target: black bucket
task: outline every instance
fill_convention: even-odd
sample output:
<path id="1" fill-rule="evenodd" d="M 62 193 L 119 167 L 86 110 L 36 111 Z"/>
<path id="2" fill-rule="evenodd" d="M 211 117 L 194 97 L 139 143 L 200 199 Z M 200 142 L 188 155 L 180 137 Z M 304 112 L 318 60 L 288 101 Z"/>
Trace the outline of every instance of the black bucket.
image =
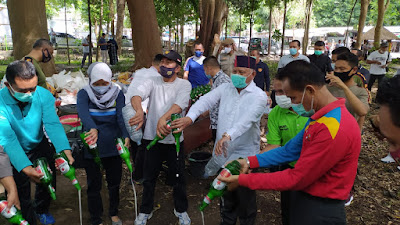
<path id="1" fill-rule="evenodd" d="M 201 178 L 203 176 L 205 169 L 205 167 L 209 160 L 211 159 L 212 155 L 211 153 L 207 152 L 200 151 L 196 151 L 189 154 L 188 159 L 189 157 L 189 173 L 193 176 L 197 178 Z"/>

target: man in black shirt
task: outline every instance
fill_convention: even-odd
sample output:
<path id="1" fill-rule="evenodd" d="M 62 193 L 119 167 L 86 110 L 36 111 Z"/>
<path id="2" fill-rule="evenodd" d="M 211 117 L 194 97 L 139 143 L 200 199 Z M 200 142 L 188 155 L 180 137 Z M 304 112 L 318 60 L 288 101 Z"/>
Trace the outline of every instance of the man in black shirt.
<path id="1" fill-rule="evenodd" d="M 368 70 L 363 67 L 362 66 L 360 62 L 358 66 L 358 70 L 357 72 L 361 74 L 365 77 L 367 83 L 369 82 L 370 74 L 369 70 Z M 352 53 L 358 57 L 359 62 L 364 59 L 363 52 L 361 50 L 357 49 L 352 49 L 351 52 Z"/>
<path id="2" fill-rule="evenodd" d="M 260 54 L 258 50 L 252 50 L 250 56 L 256 59 L 256 75 L 254 79 L 255 84 L 264 91 L 267 92 L 269 92 L 270 86 L 269 67 L 265 63 L 261 61 L 260 56 Z"/>
<path id="3" fill-rule="evenodd" d="M 325 51 L 325 43 L 322 41 L 317 41 L 314 46 L 314 54 L 309 56 L 310 62 L 316 66 L 323 72 L 324 76 L 328 73 L 329 74 L 333 74 L 333 69 L 331 65 L 332 62 L 331 59 L 326 55 L 322 53 Z"/>

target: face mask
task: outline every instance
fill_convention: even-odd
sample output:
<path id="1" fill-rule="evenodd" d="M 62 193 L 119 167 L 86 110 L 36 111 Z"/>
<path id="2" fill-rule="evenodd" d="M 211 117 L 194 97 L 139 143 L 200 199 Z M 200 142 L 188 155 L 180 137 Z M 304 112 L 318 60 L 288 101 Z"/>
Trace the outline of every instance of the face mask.
<path id="1" fill-rule="evenodd" d="M 257 57 L 255 56 L 250 56 L 250 57 L 255 59 L 256 61 L 257 59 Z"/>
<path id="2" fill-rule="evenodd" d="M 171 78 L 175 73 L 175 68 L 177 67 L 172 68 L 168 68 L 164 66 L 160 66 L 160 73 L 163 77 L 167 78 Z"/>
<path id="3" fill-rule="evenodd" d="M 296 55 L 297 53 L 297 49 L 295 48 L 290 48 L 289 51 L 292 56 Z"/>
<path id="4" fill-rule="evenodd" d="M 331 63 L 332 70 L 333 69 L 335 69 L 335 63 Z"/>
<path id="5" fill-rule="evenodd" d="M 323 52 L 320 50 L 316 50 L 315 49 L 314 54 L 318 56 L 322 54 Z"/>
<path id="6" fill-rule="evenodd" d="M 231 74 L 231 79 L 233 84 L 236 88 L 240 88 L 241 89 L 246 87 L 247 85 L 246 81 L 246 77 L 238 74 Z"/>
<path id="7" fill-rule="evenodd" d="M 42 62 L 45 63 L 49 62 L 52 58 L 51 54 L 49 53 L 48 49 L 46 49 L 42 51 Z M 44 51 L 47 51 L 47 57 L 44 52 Z"/>
<path id="8" fill-rule="evenodd" d="M 224 49 L 225 53 L 230 53 L 232 49 L 231 47 L 225 47 Z"/>
<path id="9" fill-rule="evenodd" d="M 33 97 L 34 92 L 26 93 L 17 92 L 13 89 L 11 85 L 10 86 L 10 87 L 13 93 L 11 93 L 14 98 L 21 102 L 32 102 L 30 101 L 34 98 Z"/>
<path id="10" fill-rule="evenodd" d="M 292 106 L 291 101 L 291 99 L 285 95 L 275 95 L 275 99 L 277 104 L 282 108 L 288 109 L 289 108 Z"/>
<path id="11" fill-rule="evenodd" d="M 206 73 L 206 76 L 208 79 L 212 79 L 212 76 L 211 75 L 207 75 Z"/>
<path id="12" fill-rule="evenodd" d="M 348 81 L 354 74 L 350 76 L 349 77 L 349 73 L 353 70 L 351 70 L 347 72 L 334 72 L 334 75 L 338 77 L 344 82 Z"/>
<path id="13" fill-rule="evenodd" d="M 304 90 L 301 102 L 300 104 L 292 104 L 292 107 L 293 109 L 298 115 L 306 117 L 310 117 L 315 113 L 315 109 L 314 111 L 313 106 L 314 96 L 312 96 L 311 107 L 310 111 L 306 111 L 303 105 L 303 101 L 305 93 L 305 88 Z"/>
<path id="14" fill-rule="evenodd" d="M 203 52 L 199 51 L 195 51 L 195 56 L 197 57 L 201 57 L 203 54 Z"/>
<path id="15" fill-rule="evenodd" d="M 102 95 L 108 91 L 110 87 L 110 85 L 106 86 L 92 86 L 93 90 L 96 90 L 94 91 Z"/>

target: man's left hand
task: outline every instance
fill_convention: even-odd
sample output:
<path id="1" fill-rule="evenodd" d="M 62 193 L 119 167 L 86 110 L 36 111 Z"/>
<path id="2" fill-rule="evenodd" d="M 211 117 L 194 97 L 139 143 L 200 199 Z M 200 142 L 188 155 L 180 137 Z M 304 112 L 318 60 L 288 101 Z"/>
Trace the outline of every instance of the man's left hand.
<path id="1" fill-rule="evenodd" d="M 239 175 L 234 175 L 227 177 L 223 177 L 219 175 L 217 178 L 219 180 L 223 182 L 227 183 L 228 187 L 228 190 L 231 191 L 235 189 L 239 186 L 239 181 L 238 183 L 239 177 Z"/>
<path id="2" fill-rule="evenodd" d="M 217 143 L 215 150 L 215 154 L 218 156 L 224 154 L 224 157 L 228 157 L 227 156 L 228 141 L 230 141 L 230 138 L 225 136 L 221 138 Z"/>
<path id="3" fill-rule="evenodd" d="M 347 87 L 342 80 L 338 77 L 337 76 L 328 74 L 327 76 L 326 74 L 326 80 L 327 78 L 330 82 L 329 85 L 331 86 L 335 86 L 341 89 L 343 89 Z"/>
<path id="4" fill-rule="evenodd" d="M 64 150 L 64 152 L 67 157 L 69 161 L 69 164 L 72 165 L 73 164 L 75 160 L 74 159 L 72 156 L 72 151 L 70 150 Z"/>
<path id="5" fill-rule="evenodd" d="M 128 137 L 126 138 L 125 139 L 125 147 L 129 149 L 130 145 L 130 138 Z"/>

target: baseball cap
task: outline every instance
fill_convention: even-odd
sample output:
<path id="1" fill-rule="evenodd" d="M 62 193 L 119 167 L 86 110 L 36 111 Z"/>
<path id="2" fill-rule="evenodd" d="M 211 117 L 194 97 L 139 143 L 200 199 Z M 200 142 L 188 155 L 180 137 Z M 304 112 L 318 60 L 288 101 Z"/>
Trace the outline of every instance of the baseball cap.
<path id="1" fill-rule="evenodd" d="M 234 65 L 235 67 L 239 67 L 250 68 L 256 70 L 256 60 L 254 58 L 247 56 L 236 56 L 235 64 Z"/>
<path id="2" fill-rule="evenodd" d="M 168 50 L 164 52 L 163 57 L 174 61 L 179 65 L 181 66 L 182 62 L 182 57 L 176 52 L 172 50 Z"/>
<path id="3" fill-rule="evenodd" d="M 380 44 L 380 47 L 388 47 L 390 45 L 386 42 L 384 42 Z"/>

